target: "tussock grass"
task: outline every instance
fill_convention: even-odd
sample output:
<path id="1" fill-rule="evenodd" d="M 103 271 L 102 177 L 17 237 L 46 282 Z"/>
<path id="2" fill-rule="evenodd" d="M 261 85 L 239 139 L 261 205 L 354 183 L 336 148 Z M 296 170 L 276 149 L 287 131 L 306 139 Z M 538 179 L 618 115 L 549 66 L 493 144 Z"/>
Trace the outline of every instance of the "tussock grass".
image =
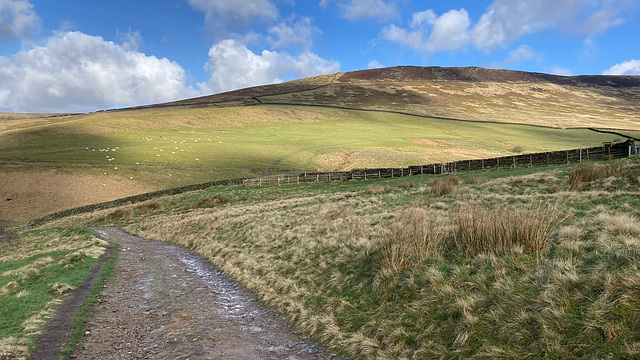
<path id="1" fill-rule="evenodd" d="M 632 181 L 638 181 L 629 175 L 635 174 L 635 166 L 631 166 L 626 160 L 618 160 L 613 162 L 605 164 L 590 162 L 584 162 L 577 165 L 568 175 L 567 181 L 570 188 L 574 190 L 582 189 L 585 185 L 599 180 L 603 180 L 611 178 L 625 181 L 629 179 Z"/>
<path id="2" fill-rule="evenodd" d="M 433 180 L 429 182 L 430 192 L 433 194 L 444 196 L 446 195 L 451 196 L 457 196 L 459 192 L 462 181 L 456 176 L 453 175 L 442 178 L 438 178 Z"/>
<path id="3" fill-rule="evenodd" d="M 489 211 L 475 207 L 460 209 L 453 233 L 456 246 L 468 256 L 475 256 L 480 254 L 503 255 L 518 249 L 526 254 L 533 254 L 539 257 L 547 251 L 550 241 L 550 234 L 561 218 L 559 209 L 540 205 L 532 209 L 510 207 L 506 209 L 494 209 Z"/>
<path id="4" fill-rule="evenodd" d="M 391 226 L 383 233 L 378 258 L 379 269 L 374 282 L 374 288 L 381 288 L 390 283 L 394 283 L 393 278 L 416 263 L 420 263 L 428 259 L 441 259 L 450 242 L 448 238 L 450 232 L 449 219 L 441 214 L 421 208 L 413 207 L 399 212 Z"/>
<path id="5" fill-rule="evenodd" d="M 391 179 L 373 183 L 320 184 L 275 190 L 232 188 L 219 191 L 229 197 L 229 203 L 211 210 L 194 207 L 195 203 L 216 193 L 209 191 L 181 195 L 162 200 L 163 211 L 116 221 L 137 235 L 189 246 L 257 294 L 264 301 L 288 316 L 297 328 L 309 332 L 346 357 L 355 359 L 526 358 L 576 359 L 581 358 L 637 358 L 640 354 L 640 233 L 639 229 L 640 185 L 630 180 L 639 159 L 626 165 L 625 192 L 588 185 L 577 191 L 567 187 L 567 175 L 575 165 L 558 166 L 540 174 L 530 168 L 468 174 L 491 178 L 479 185 L 459 184 L 458 197 L 431 193 L 430 177 L 411 177 L 416 187 L 401 191 L 398 185 L 408 179 Z M 66 220 L 71 224 L 90 224 L 109 212 L 105 211 Z M 368 185 L 379 186 L 384 190 L 364 191 Z M 552 186 L 560 186 L 562 191 L 551 193 Z"/>

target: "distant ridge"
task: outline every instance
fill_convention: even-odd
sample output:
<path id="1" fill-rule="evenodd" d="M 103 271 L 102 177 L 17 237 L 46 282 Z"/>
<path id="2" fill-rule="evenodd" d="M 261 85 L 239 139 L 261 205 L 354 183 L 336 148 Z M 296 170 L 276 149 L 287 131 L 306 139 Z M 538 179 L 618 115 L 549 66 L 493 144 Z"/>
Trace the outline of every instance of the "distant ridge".
<path id="1" fill-rule="evenodd" d="M 561 76 L 557 75 L 510 70 L 490 69 L 479 67 L 397 66 L 385 68 L 362 70 L 318 76 L 276 84 L 257 86 L 194 98 L 158 104 L 129 108 L 130 109 L 157 108 L 179 106 L 234 106 L 253 105 L 261 103 L 260 97 L 307 92 L 331 85 L 348 84 L 357 85 L 371 83 L 394 82 L 455 82 L 478 83 L 543 83 L 567 86 L 588 87 L 631 88 L 640 88 L 640 76 L 600 75 Z"/>
<path id="2" fill-rule="evenodd" d="M 423 81 L 455 81 L 478 82 L 545 82 L 562 85 L 592 85 L 618 87 L 640 87 L 640 76 L 589 75 L 573 76 L 565 76 L 509 70 L 489 69 L 478 67 L 441 67 L 437 66 L 429 67 L 405 66 L 364 70 L 345 73 L 336 80 L 342 82 L 379 81 L 400 81 L 404 82 Z"/>

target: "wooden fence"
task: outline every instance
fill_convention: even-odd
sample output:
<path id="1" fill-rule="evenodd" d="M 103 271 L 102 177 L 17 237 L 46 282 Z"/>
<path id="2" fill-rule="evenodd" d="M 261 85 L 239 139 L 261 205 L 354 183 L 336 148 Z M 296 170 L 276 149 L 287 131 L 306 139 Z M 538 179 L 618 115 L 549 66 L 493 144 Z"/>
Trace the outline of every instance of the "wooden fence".
<path id="1" fill-rule="evenodd" d="M 243 186 L 276 186 L 290 184 L 377 179 L 429 174 L 439 174 L 478 170 L 540 166 L 574 163 L 593 160 L 602 160 L 625 157 L 638 154 L 638 147 L 631 141 L 626 142 L 618 144 L 604 143 L 601 147 L 582 148 L 569 150 L 513 155 L 487 159 L 464 160 L 444 163 L 439 163 L 399 168 L 355 169 L 345 172 L 307 172 L 296 175 L 281 175 L 247 179 L 243 180 Z"/>

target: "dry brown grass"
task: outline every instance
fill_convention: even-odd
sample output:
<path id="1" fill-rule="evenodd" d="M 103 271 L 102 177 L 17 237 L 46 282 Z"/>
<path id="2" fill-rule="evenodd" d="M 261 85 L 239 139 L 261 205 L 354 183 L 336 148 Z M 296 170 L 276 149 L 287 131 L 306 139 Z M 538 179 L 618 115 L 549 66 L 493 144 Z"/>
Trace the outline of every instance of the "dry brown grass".
<path id="1" fill-rule="evenodd" d="M 486 210 L 478 208 L 460 209 L 457 218 L 455 228 L 453 232 L 456 246 L 468 256 L 475 256 L 482 254 L 502 255 L 520 249 L 526 254 L 542 255 L 547 251 L 550 241 L 550 233 L 558 223 L 561 217 L 559 209 L 543 206 L 530 209 L 513 207 L 505 209 Z"/>
<path id="2" fill-rule="evenodd" d="M 154 202 L 146 202 L 136 207 L 137 210 L 139 215 L 145 215 L 153 211 L 161 208 L 162 207 L 160 203 Z"/>
<path id="3" fill-rule="evenodd" d="M 133 210 L 129 209 L 118 209 L 114 211 L 113 211 L 106 216 L 106 220 L 129 219 L 134 217 L 134 213 Z"/>
<path id="4" fill-rule="evenodd" d="M 582 188 L 587 184 L 600 180 L 609 178 L 626 179 L 628 175 L 629 165 L 625 163 L 625 161 L 620 160 L 612 163 L 604 164 L 589 162 L 584 162 L 577 165 L 569 174 L 567 180 L 569 187 L 574 190 L 578 190 Z"/>
<path id="5" fill-rule="evenodd" d="M 11 281 L 6 284 L 0 288 L 0 295 L 4 295 L 5 296 L 10 294 L 14 292 L 20 288 L 20 285 L 15 281 Z"/>
<path id="6" fill-rule="evenodd" d="M 447 177 L 434 179 L 428 183 L 430 187 L 430 193 L 442 196 L 448 195 L 451 196 L 457 196 L 459 192 L 462 181 L 456 176 L 452 175 Z"/>
<path id="7" fill-rule="evenodd" d="M 382 234 L 382 242 L 378 257 L 379 270 L 376 276 L 374 287 L 379 288 L 395 282 L 390 280 L 400 272 L 415 264 L 420 263 L 430 258 L 440 259 L 447 246 L 449 230 L 449 219 L 440 212 L 421 208 L 409 208 L 399 212 L 389 229 Z"/>

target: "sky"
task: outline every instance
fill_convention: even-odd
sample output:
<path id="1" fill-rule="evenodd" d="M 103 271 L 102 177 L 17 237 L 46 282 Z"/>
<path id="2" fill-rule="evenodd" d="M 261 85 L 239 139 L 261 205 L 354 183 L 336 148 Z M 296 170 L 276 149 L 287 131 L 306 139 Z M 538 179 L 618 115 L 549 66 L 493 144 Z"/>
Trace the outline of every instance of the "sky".
<path id="1" fill-rule="evenodd" d="M 282 82 L 316 75 L 393 66 L 475 66 L 570 75 L 600 74 L 640 75 L 640 0 L 422 0 L 7 0 L 0 0 L 0 112 L 81 112 L 163 102 L 212 94 L 252 86 Z"/>

